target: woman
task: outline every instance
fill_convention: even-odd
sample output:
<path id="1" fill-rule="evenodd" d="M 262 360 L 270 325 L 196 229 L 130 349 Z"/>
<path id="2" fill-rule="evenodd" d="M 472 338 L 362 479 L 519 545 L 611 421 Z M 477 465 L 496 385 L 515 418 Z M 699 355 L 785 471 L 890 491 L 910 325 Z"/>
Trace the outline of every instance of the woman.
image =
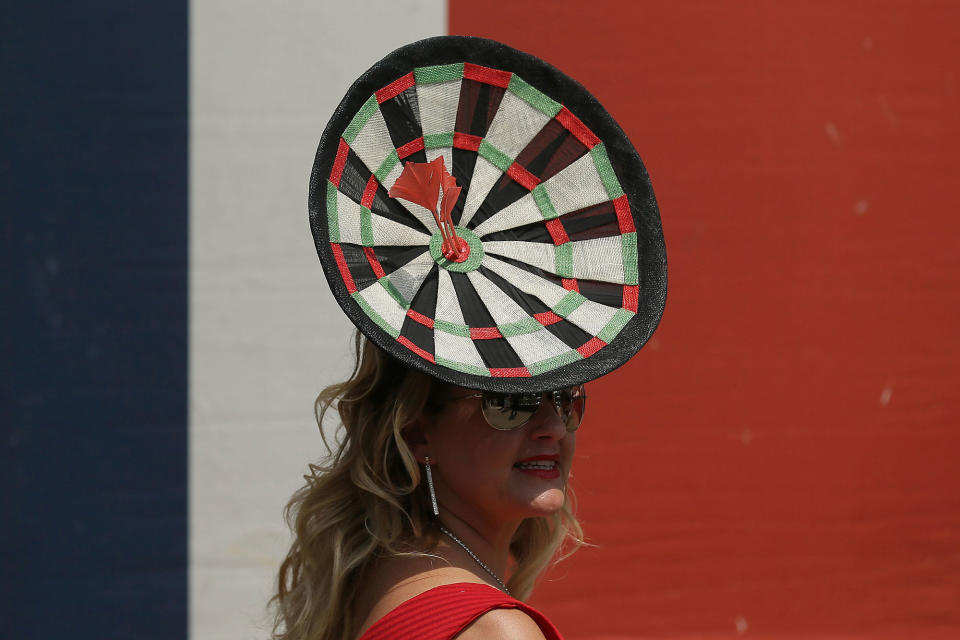
<path id="1" fill-rule="evenodd" d="M 644 165 L 620 127 L 586 89 L 542 60 L 489 40 L 448 36 L 419 41 L 389 54 L 358 79 L 341 102 L 322 136 L 311 175 L 310 218 L 316 248 L 335 298 L 359 329 L 356 370 L 349 381 L 325 389 L 315 403 L 319 421 L 335 406 L 343 426 L 326 464 L 316 467 L 287 507 L 295 539 L 279 573 L 275 638 L 286 640 L 560 638 L 545 616 L 523 603 L 539 575 L 568 541 L 571 552 L 583 541 L 574 516 L 567 481 L 586 397 L 582 385 L 627 362 L 650 337 L 662 313 L 666 292 L 666 258 L 656 201 Z"/>
<path id="2" fill-rule="evenodd" d="M 483 399 L 467 390 L 446 385 L 403 365 L 357 335 L 357 366 L 349 381 L 327 388 L 317 400 L 319 420 L 335 401 L 345 431 L 326 467 L 313 467 L 307 485 L 296 494 L 288 507 L 296 540 L 281 568 L 278 595 L 278 638 L 357 638 L 409 599 L 445 585 L 487 585 L 521 599 L 530 593 L 534 581 L 566 538 L 578 546 L 582 534 L 569 506 L 566 483 L 585 397 L 578 388 L 561 415 L 545 401 L 525 424 L 506 407 L 482 406 Z M 548 638 L 529 614 L 511 607 L 477 612 L 467 605 L 463 611 L 482 614 L 459 637 L 492 638 L 498 631 L 512 638 Z M 430 494 L 423 486 L 428 457 L 439 516 L 433 516 Z M 489 426 L 484 414 L 493 415 L 500 429 Z M 469 612 L 466 619 L 451 619 L 451 624 L 470 623 Z M 513 560 L 509 583 L 502 583 Z M 503 430 L 515 422 L 518 428 Z"/>

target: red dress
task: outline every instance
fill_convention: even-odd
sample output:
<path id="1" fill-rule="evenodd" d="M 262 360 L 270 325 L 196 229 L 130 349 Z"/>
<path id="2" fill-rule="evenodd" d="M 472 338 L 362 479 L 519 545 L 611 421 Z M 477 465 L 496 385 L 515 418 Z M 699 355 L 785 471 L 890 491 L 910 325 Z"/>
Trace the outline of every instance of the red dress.
<path id="1" fill-rule="evenodd" d="M 408 600 L 391 611 L 371 626 L 359 640 L 451 640 L 480 616 L 494 609 L 503 608 L 512 608 L 521 610 L 537 623 L 547 640 L 562 640 L 561 635 L 545 616 L 525 603 L 519 601 L 488 585 L 475 583 L 457 583 L 433 588 Z"/>

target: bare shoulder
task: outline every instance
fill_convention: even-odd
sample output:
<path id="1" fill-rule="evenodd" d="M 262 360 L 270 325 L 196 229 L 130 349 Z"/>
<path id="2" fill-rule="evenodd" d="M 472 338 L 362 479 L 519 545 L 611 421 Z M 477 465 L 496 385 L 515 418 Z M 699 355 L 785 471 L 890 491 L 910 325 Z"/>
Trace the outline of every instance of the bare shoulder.
<path id="1" fill-rule="evenodd" d="M 458 636 L 458 640 L 545 640 L 545 636 L 535 621 L 522 611 L 518 609 L 494 609 L 479 617 Z"/>
<path id="2" fill-rule="evenodd" d="M 368 575 L 364 586 L 353 603 L 353 611 L 358 621 L 362 621 L 359 626 L 359 635 L 388 613 L 408 600 L 431 589 L 448 584 L 463 582 L 483 582 L 475 574 L 449 565 L 437 558 L 425 556 L 423 557 L 391 558 L 385 559 L 372 571 Z"/>

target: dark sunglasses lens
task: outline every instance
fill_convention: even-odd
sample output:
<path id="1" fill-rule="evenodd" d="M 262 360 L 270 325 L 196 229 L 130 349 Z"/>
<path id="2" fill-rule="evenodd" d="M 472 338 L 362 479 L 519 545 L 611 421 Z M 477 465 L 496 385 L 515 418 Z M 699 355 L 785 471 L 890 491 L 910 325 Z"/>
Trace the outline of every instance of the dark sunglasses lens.
<path id="1" fill-rule="evenodd" d="M 567 430 L 571 432 L 576 430 L 580 425 L 582 421 L 585 408 L 586 397 L 584 388 L 582 386 L 571 390 L 562 390 L 554 392 L 554 400 L 560 417 L 564 420 Z"/>
<path id="2" fill-rule="evenodd" d="M 510 430 L 518 428 L 527 423 L 539 408 L 541 400 L 541 394 L 508 394 L 484 393 L 482 401 L 482 411 L 488 423 L 493 427 L 500 430 Z"/>

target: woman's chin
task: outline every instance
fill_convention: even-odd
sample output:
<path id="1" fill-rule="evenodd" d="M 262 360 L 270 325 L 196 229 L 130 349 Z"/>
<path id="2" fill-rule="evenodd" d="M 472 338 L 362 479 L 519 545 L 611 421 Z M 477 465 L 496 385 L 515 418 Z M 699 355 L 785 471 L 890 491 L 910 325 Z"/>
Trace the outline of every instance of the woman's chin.
<path id="1" fill-rule="evenodd" d="M 549 516 L 561 510 L 565 501 L 565 495 L 563 490 L 559 488 L 552 488 L 541 492 L 534 499 L 529 502 L 529 506 L 533 516 Z"/>

